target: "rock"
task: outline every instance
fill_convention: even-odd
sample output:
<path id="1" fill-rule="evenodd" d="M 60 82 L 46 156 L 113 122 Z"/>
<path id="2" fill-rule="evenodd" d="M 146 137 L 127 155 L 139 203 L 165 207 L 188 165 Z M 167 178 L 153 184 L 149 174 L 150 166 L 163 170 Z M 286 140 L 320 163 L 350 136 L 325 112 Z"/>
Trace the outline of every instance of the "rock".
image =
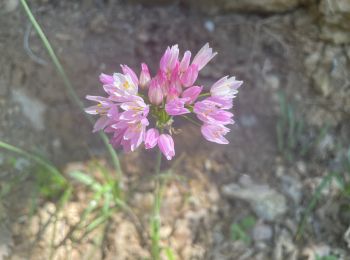
<path id="1" fill-rule="evenodd" d="M 0 200 L 0 259 L 5 259 L 5 257 L 9 256 L 11 252 L 11 246 L 13 245 L 12 236 L 9 219 L 6 213 L 5 207 L 2 204 Z"/>
<path id="2" fill-rule="evenodd" d="M 307 166 L 304 161 L 297 161 L 296 166 L 297 169 L 300 174 L 305 175 L 307 172 Z"/>
<path id="3" fill-rule="evenodd" d="M 0 8 L 1 12 L 3 10 L 5 13 L 9 13 L 15 11 L 17 9 L 19 2 L 19 0 L 5 0 L 4 2 L 0 3 Z"/>
<path id="4" fill-rule="evenodd" d="M 18 103 L 21 107 L 23 113 L 27 118 L 31 124 L 34 129 L 40 131 L 45 129 L 44 118 L 44 114 L 46 110 L 46 106 L 39 100 L 35 98 L 28 96 L 24 91 L 17 89 L 12 91 L 12 97 L 14 101 Z"/>
<path id="5" fill-rule="evenodd" d="M 20 171 L 24 171 L 24 170 L 28 169 L 28 168 L 31 164 L 32 163 L 25 158 L 20 158 L 22 157 L 18 158 L 17 158 L 15 163 L 14 168 Z"/>
<path id="6" fill-rule="evenodd" d="M 313 113 L 310 116 L 310 122 L 314 124 L 319 121 L 318 125 L 325 123 L 333 125 L 341 120 L 341 115 L 338 114 L 342 111 L 349 113 L 350 111 L 350 90 L 349 88 L 350 82 L 349 78 L 350 64 L 349 60 L 345 54 L 346 47 L 338 46 L 330 44 L 324 44 L 320 50 L 317 46 L 314 51 L 310 51 L 310 53 L 305 60 L 306 74 L 310 76 L 312 85 L 315 91 L 325 98 L 327 98 L 328 107 L 332 107 L 332 112 L 328 116 L 326 110 L 322 113 L 322 107 L 318 106 L 314 109 L 311 108 L 308 113 Z M 350 31 L 346 33 L 350 35 Z"/>
<path id="7" fill-rule="evenodd" d="M 178 1 L 174 0 L 130 0 L 130 2 L 134 3 L 138 3 L 149 6 L 150 5 L 163 5 L 172 4 Z"/>
<path id="8" fill-rule="evenodd" d="M 171 244 L 172 244 L 174 249 L 177 250 L 178 250 L 185 247 L 186 245 L 191 243 L 192 239 L 192 234 L 190 229 L 188 226 L 188 221 L 184 220 L 177 220 L 175 224 L 174 231 L 171 237 L 170 236 Z"/>
<path id="9" fill-rule="evenodd" d="M 115 234 L 114 244 L 115 250 L 108 253 L 109 254 L 114 255 L 113 257 L 106 257 L 106 259 L 115 259 L 116 252 L 118 255 L 118 259 L 145 259 L 149 258 L 149 253 L 143 248 L 141 248 L 140 243 L 138 239 L 137 231 L 133 223 L 129 222 L 123 219 L 118 225 L 117 230 L 118 230 Z"/>
<path id="10" fill-rule="evenodd" d="M 135 208 L 136 208 L 140 210 L 140 212 L 148 212 L 152 209 L 154 200 L 154 195 L 151 193 L 136 193 L 134 197 Z"/>
<path id="11" fill-rule="evenodd" d="M 275 245 L 273 255 L 274 255 L 273 259 L 279 259 L 277 260 L 284 259 L 293 260 L 297 260 L 298 250 L 293 241 L 292 237 L 284 228 L 279 234 L 275 242 Z"/>
<path id="12" fill-rule="evenodd" d="M 326 259 L 349 259 L 347 258 L 346 257 L 346 252 L 343 250 L 339 248 L 333 248 L 328 245 L 324 244 L 316 244 L 307 247 L 303 249 L 301 255 L 305 260 Z M 332 256 L 334 257 L 329 257 Z"/>
<path id="13" fill-rule="evenodd" d="M 237 199 L 241 199 L 248 202 L 252 208 L 259 217 L 264 220 L 272 221 L 286 213 L 287 209 L 286 200 L 284 196 L 275 190 L 271 188 L 267 185 L 255 184 L 251 181 L 249 177 L 244 177 L 240 179 L 240 184 L 233 183 L 222 186 L 222 191 L 223 195 L 229 198 Z"/>
<path id="14" fill-rule="evenodd" d="M 161 239 L 165 239 L 169 238 L 169 237 L 172 233 L 173 232 L 173 228 L 171 226 L 167 225 L 163 226 L 160 229 L 160 235 Z"/>
<path id="15" fill-rule="evenodd" d="M 240 123 L 241 123 L 243 127 L 249 128 L 255 126 L 257 124 L 257 120 L 256 116 L 252 114 L 253 115 L 242 115 L 240 118 Z"/>
<path id="16" fill-rule="evenodd" d="M 319 14 L 321 15 L 321 19 L 322 29 L 321 31 L 323 39 L 331 41 L 336 44 L 344 44 L 350 42 L 350 22 L 349 24 L 350 16 L 350 0 L 336 0 L 338 1 L 321 0 L 318 7 Z"/>
<path id="17" fill-rule="evenodd" d="M 208 32 L 214 32 L 215 29 L 215 25 L 213 21 L 209 20 L 207 20 L 206 22 L 205 20 L 204 27 Z"/>
<path id="18" fill-rule="evenodd" d="M 204 0 L 206 1 L 189 0 L 190 4 L 191 5 L 202 10 L 214 12 L 222 11 L 227 12 L 235 12 L 239 11 L 246 12 L 270 13 L 277 12 L 285 12 L 294 9 L 304 1 L 298 0 L 233 0 Z"/>
<path id="19" fill-rule="evenodd" d="M 6 97 L 8 95 L 9 89 L 8 85 L 6 81 L 2 79 L 0 79 L 0 96 L 2 96 Z"/>
<path id="20" fill-rule="evenodd" d="M 344 239 L 347 244 L 348 248 L 350 248 L 350 226 L 346 231 L 344 235 Z"/>
<path id="21" fill-rule="evenodd" d="M 272 238 L 273 232 L 271 226 L 264 224 L 258 224 L 254 227 L 253 232 L 253 237 L 254 241 L 269 240 Z"/>
<path id="22" fill-rule="evenodd" d="M 296 179 L 288 175 L 281 175 L 280 178 L 282 182 L 282 185 L 284 193 L 290 197 L 291 198 L 292 198 L 296 205 L 298 205 L 301 199 L 302 193 L 302 184 Z"/>
<path id="23" fill-rule="evenodd" d="M 104 33 L 106 29 L 108 23 L 105 17 L 102 13 L 100 13 L 93 18 L 92 19 L 89 25 L 89 28 L 92 32 L 97 33 Z"/>
<path id="24" fill-rule="evenodd" d="M 329 157 L 333 152 L 336 148 L 335 139 L 334 141 L 334 136 L 330 134 L 326 134 L 319 142 L 317 145 L 317 153 L 320 158 L 325 159 Z"/>
<path id="25" fill-rule="evenodd" d="M 264 78 L 265 84 L 267 87 L 273 89 L 271 90 L 275 90 L 279 89 L 280 85 L 280 80 L 278 76 L 273 74 L 266 74 L 268 75 L 264 75 Z"/>

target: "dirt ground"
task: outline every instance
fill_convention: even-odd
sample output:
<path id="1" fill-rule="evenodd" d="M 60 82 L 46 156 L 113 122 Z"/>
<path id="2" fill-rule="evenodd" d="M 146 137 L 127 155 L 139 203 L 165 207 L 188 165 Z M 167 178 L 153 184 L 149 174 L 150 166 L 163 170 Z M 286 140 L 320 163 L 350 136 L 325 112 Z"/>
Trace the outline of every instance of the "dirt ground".
<path id="1" fill-rule="evenodd" d="M 333 172 L 344 173 L 350 169 L 343 168 L 342 159 L 350 149 L 350 103 L 349 66 L 350 48 L 348 44 L 336 44 L 319 38 L 320 25 L 306 7 L 278 14 L 238 13 L 205 14 L 182 3 L 148 6 L 122 1 L 30 1 L 31 7 L 61 60 L 80 97 L 102 94 L 98 79 L 100 72 L 111 73 L 119 70 L 119 64 L 126 64 L 138 71 L 139 62 L 147 62 L 154 74 L 165 47 L 178 43 L 181 50 L 188 49 L 195 52 L 207 42 L 220 54 L 201 73 L 200 82 L 207 88 L 223 75 L 234 75 L 244 82 L 233 109 L 236 123 L 228 137 L 230 145 L 216 145 L 203 139 L 198 128 L 181 121 L 178 126 L 182 130 L 175 140 L 177 157 L 173 163 L 163 163 L 163 169 L 171 168 L 178 175 L 185 177 L 185 181 L 171 180 L 166 185 L 162 211 L 163 219 L 161 233 L 163 246 L 172 248 L 177 259 L 329 259 L 324 257 L 332 255 L 340 259 L 350 259 L 350 235 L 345 235 L 350 223 L 349 212 L 343 210 L 343 205 L 348 205 L 349 198 L 341 195 L 339 184 L 334 181 L 322 191 L 319 202 L 307 218 L 305 231 L 301 239 L 295 240 L 297 230 L 314 193 L 324 177 Z M 102 144 L 79 109 L 70 102 L 61 80 L 21 7 L 0 14 L 0 139 L 29 151 L 38 153 L 51 160 L 66 172 L 69 167 L 86 168 L 92 160 L 104 161 L 106 154 Z M 49 242 L 54 227 L 50 223 L 44 233 L 39 236 L 40 226 L 47 221 L 57 205 L 49 200 L 42 200 L 37 211 L 29 217 L 29 195 L 32 189 L 31 177 L 23 177 L 22 183 L 0 202 L 0 259 L 131 259 L 147 259 L 149 252 L 139 235 L 135 223 L 124 213 L 117 213 L 103 229 L 98 229 L 80 242 L 69 241 L 52 251 Z M 136 185 L 129 203 L 143 224 L 148 225 L 151 208 L 153 185 L 144 179 L 152 175 L 154 154 L 140 149 L 132 154 L 120 154 L 127 186 Z M 297 117 L 305 122 L 303 133 L 295 137 L 298 144 L 289 151 L 293 159 L 289 161 L 279 148 L 277 128 L 281 119 L 280 92 L 292 106 Z M 57 221 L 60 241 L 79 216 L 89 200 L 89 192 L 78 184 L 74 199 L 63 208 Z M 28 170 L 28 160 L 17 161 L 14 168 L 7 163 L 9 155 L 1 150 L 0 157 L 0 182 L 8 182 L 17 174 Z M 248 217 L 252 215 L 256 223 L 246 232 L 252 241 L 247 242 L 232 239 L 232 225 Z M 318 74 L 340 75 L 341 83 L 318 89 L 315 85 L 315 70 Z M 333 69 L 320 69 L 328 58 L 336 61 Z M 103 234 L 102 243 L 97 243 L 94 239 Z M 310 144 L 306 153 L 301 152 L 306 144 Z M 341 93 L 337 85 L 342 85 Z"/>

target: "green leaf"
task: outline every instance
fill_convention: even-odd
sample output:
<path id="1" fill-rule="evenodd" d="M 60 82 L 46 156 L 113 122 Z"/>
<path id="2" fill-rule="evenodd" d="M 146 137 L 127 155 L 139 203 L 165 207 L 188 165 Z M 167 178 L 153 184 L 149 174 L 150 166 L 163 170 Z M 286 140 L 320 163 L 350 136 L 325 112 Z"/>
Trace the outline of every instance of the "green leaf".
<path id="1" fill-rule="evenodd" d="M 249 244 L 251 240 L 250 237 L 246 234 L 245 230 L 244 230 L 237 224 L 232 224 L 231 227 L 231 239 L 235 241 L 238 240 L 240 240 L 248 244 Z"/>
<path id="2" fill-rule="evenodd" d="M 256 221 L 256 219 L 252 216 L 247 216 L 249 217 L 244 217 L 246 218 L 242 219 L 240 223 L 243 229 L 247 230 L 251 228 L 255 225 Z"/>
<path id="3" fill-rule="evenodd" d="M 333 255 L 324 256 L 320 257 L 321 256 L 316 255 L 316 259 L 314 260 L 338 260 L 338 257 L 337 257 Z"/>

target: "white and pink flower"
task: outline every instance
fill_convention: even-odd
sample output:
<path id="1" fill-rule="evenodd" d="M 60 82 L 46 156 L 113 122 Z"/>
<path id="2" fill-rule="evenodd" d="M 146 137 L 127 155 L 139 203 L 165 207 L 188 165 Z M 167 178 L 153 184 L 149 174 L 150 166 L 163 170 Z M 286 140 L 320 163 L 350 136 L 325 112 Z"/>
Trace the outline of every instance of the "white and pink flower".
<path id="1" fill-rule="evenodd" d="M 212 85 L 209 92 L 202 94 L 204 87 L 195 85 L 199 73 L 217 53 L 212 50 L 206 43 L 195 56 L 191 63 L 191 51 L 185 51 L 180 62 L 178 44 L 167 48 L 160 61 L 158 71 L 153 78 L 146 63 L 141 64 L 140 77 L 127 65 L 121 65 L 122 73 L 106 74 L 100 74 L 99 78 L 108 97 L 92 96 L 85 97 L 98 104 L 85 109 L 86 113 L 101 116 L 96 122 L 93 131 L 103 131 L 112 135 L 110 142 L 115 148 L 122 147 L 125 152 L 135 151 L 143 142 L 146 150 L 157 146 L 166 158 L 170 161 L 175 155 L 174 141 L 172 135 L 178 131 L 172 131 L 173 127 L 174 117 L 193 113 L 202 122 L 201 133 L 208 141 L 226 145 L 228 141 L 224 136 L 230 131 L 227 125 L 234 123 L 233 114 L 229 111 L 232 107 L 233 100 L 243 82 L 227 76 L 220 79 Z M 155 119 L 154 125 L 150 126 L 149 116 Z"/>

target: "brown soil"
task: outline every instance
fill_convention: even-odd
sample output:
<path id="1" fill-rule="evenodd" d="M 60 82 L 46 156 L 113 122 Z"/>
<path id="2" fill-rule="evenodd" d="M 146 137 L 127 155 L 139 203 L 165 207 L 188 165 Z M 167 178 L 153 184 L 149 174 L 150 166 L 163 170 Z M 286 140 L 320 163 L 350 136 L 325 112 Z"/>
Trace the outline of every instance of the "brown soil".
<path id="1" fill-rule="evenodd" d="M 207 88 L 222 75 L 234 75 L 244 82 L 233 109 L 236 122 L 229 135 L 230 145 L 222 146 L 205 141 L 196 127 L 180 121 L 181 134 L 175 137 L 177 157 L 181 162 L 173 168 L 174 173 L 186 177 L 186 181 L 171 181 L 167 184 L 163 206 L 162 244 L 174 248 L 177 259 L 298 259 L 306 252 L 321 252 L 319 248 L 324 246 L 348 259 L 348 250 L 343 236 L 350 222 L 339 222 L 339 207 L 335 209 L 329 206 L 344 203 L 337 187 L 330 188 L 321 198 L 325 203 L 319 204 L 311 216 L 302 242 L 293 241 L 298 224 L 312 194 L 323 176 L 334 170 L 335 164 L 350 143 L 348 114 L 327 109 L 327 99 L 317 95 L 311 87 L 311 80 L 305 72 L 304 63 L 308 48 L 318 40 L 313 37 L 317 23 L 302 9 L 281 15 L 260 16 L 252 14 L 230 14 L 209 16 L 177 4 L 166 6 L 145 6 L 128 4 L 122 1 L 30 1 L 32 9 L 56 51 L 80 97 L 102 94 L 98 79 L 99 72 L 110 73 L 119 70 L 119 64 L 126 64 L 138 71 L 139 62 L 147 61 L 153 73 L 166 46 L 178 43 L 181 49 L 197 50 L 207 41 L 219 54 L 203 71 L 200 80 Z M 92 158 L 101 158 L 106 156 L 103 146 L 77 107 L 71 103 L 60 79 L 38 37 L 29 24 L 24 12 L 20 7 L 0 17 L 0 140 L 42 154 L 64 169 L 69 162 L 84 161 L 78 165 L 84 168 Z M 4 233 L 0 233 L 0 260 L 2 247 L 8 245 L 9 259 L 49 259 L 48 238 L 53 227 L 48 228 L 40 242 L 31 247 L 40 225 L 39 219 L 46 220 L 55 207 L 52 202 L 42 201 L 32 220 L 28 216 L 28 200 L 24 199 L 32 191 L 30 176 L 4 200 L 4 218 L 10 234 L 6 241 Z M 149 256 L 148 249 L 138 237 L 134 222 L 126 214 L 118 213 L 110 220 L 108 228 L 95 230 L 88 238 L 75 244 L 71 241 L 54 251 L 54 259 L 143 259 Z M 319 118 L 318 125 L 306 123 L 307 141 L 329 123 L 327 135 L 331 140 L 331 144 L 323 139 L 304 156 L 293 150 L 294 159 L 291 163 L 280 154 L 277 144 L 276 124 L 280 113 L 277 94 L 281 91 L 285 92 L 300 118 Z M 284 215 L 271 221 L 260 220 L 248 203 L 225 197 L 220 190 L 223 185 L 238 181 L 247 174 L 255 183 L 266 184 L 283 195 L 287 200 L 288 209 Z M 152 187 L 145 178 L 152 174 L 154 153 L 140 150 L 133 154 L 121 155 L 123 168 L 126 175 L 125 182 L 137 186 L 131 198 L 131 205 L 144 224 L 148 225 Z M 255 216 L 259 224 L 267 224 L 274 233 L 267 240 L 255 240 L 250 244 L 230 240 L 229 226 L 249 215 Z M 74 200 L 68 203 L 58 221 L 63 235 L 74 222 L 88 202 L 89 192 L 78 185 Z M 286 190 L 282 176 L 288 176 L 297 182 L 301 199 L 295 202 Z M 0 180 L 9 181 L 16 170 L 3 162 Z M 162 164 L 164 169 L 172 167 L 176 160 Z M 94 239 L 102 234 L 103 243 L 98 244 Z M 0 154 L 0 159 L 5 162 L 8 155 Z M 277 250 L 285 250 L 281 258 Z M 33 108 L 31 116 L 25 112 Z M 334 220 L 338 227 L 332 226 Z"/>

